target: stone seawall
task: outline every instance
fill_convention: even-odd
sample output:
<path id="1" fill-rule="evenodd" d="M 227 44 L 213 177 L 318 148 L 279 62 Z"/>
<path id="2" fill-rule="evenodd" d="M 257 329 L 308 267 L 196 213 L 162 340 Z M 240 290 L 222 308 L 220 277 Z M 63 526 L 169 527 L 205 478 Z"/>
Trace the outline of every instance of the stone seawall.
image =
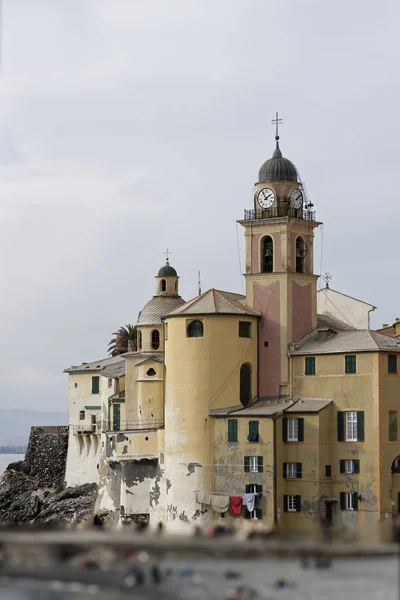
<path id="1" fill-rule="evenodd" d="M 49 486 L 56 487 L 64 482 L 65 471 L 68 447 L 68 426 L 36 426 L 31 428 L 30 436 L 24 462 L 29 466 L 29 474 L 37 479 L 40 487 Z"/>

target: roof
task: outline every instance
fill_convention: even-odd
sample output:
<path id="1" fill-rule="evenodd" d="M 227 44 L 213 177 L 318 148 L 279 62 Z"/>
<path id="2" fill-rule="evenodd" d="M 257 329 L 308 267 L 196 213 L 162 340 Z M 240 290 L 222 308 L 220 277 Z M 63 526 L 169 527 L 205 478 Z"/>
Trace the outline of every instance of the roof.
<path id="1" fill-rule="evenodd" d="M 267 160 L 261 167 L 259 171 L 258 182 L 289 181 L 298 182 L 299 178 L 296 167 L 290 160 L 283 157 L 279 145 L 279 136 L 276 136 L 276 148 L 271 159 Z"/>
<path id="2" fill-rule="evenodd" d="M 394 338 L 398 338 L 400 336 L 397 334 L 396 327 L 396 323 L 392 325 L 388 326 L 377 329 L 377 333 Z"/>
<path id="3" fill-rule="evenodd" d="M 113 365 L 117 363 L 125 363 L 119 354 L 118 356 L 110 357 L 96 361 L 90 362 L 85 362 L 79 365 L 75 365 L 67 368 L 62 371 L 68 373 L 72 373 L 95 372 L 99 372 L 103 375 L 102 370 L 106 367 Z"/>
<path id="4" fill-rule="evenodd" d="M 105 366 L 102 370 L 101 373 L 103 376 L 111 378 L 117 378 L 121 377 L 125 375 L 125 363 L 124 359 L 121 359 L 121 360 L 110 365 Z"/>
<path id="5" fill-rule="evenodd" d="M 233 407 L 221 409 L 214 409 L 210 411 L 210 416 L 227 416 L 231 417 L 235 416 L 250 417 L 270 417 L 282 413 L 295 413 L 304 412 L 313 413 L 318 412 L 327 406 L 332 402 L 332 398 L 310 398 L 292 397 L 272 400 L 260 399 L 251 405 L 245 408 L 241 407 Z"/>
<path id="6" fill-rule="evenodd" d="M 326 339 L 319 339 L 318 330 L 314 330 L 310 335 L 293 345 L 293 349 L 288 353 L 292 355 L 315 354 L 324 354 L 358 352 L 375 352 L 379 351 L 400 352 L 400 345 L 397 340 L 371 330 L 338 331 Z"/>
<path id="7" fill-rule="evenodd" d="M 161 318 L 174 310 L 186 302 L 178 295 L 161 295 L 159 296 L 155 296 L 145 304 L 138 316 L 137 325 L 154 325 L 162 323 Z"/>
<path id="8" fill-rule="evenodd" d="M 170 276 L 177 277 L 177 273 L 175 269 L 169 264 L 169 260 L 167 259 L 166 263 L 167 264 L 160 268 L 157 277 L 168 277 Z"/>
<path id="9" fill-rule="evenodd" d="M 318 328 L 328 327 L 334 331 L 353 331 L 357 329 L 350 324 L 345 322 L 338 319 L 332 315 L 328 315 L 324 314 L 323 315 L 317 314 L 317 324 Z"/>
<path id="10" fill-rule="evenodd" d="M 183 304 L 175 310 L 165 316 L 177 316 L 191 314 L 195 315 L 206 314 L 224 314 L 246 316 L 259 317 L 260 313 L 248 307 L 244 303 L 244 296 L 234 293 L 226 292 L 212 288 L 202 294 Z"/>
<path id="11" fill-rule="evenodd" d="M 125 390 L 123 390 L 121 391 L 115 392 L 115 393 L 111 395 L 108 399 L 110 402 L 115 401 L 125 401 Z"/>

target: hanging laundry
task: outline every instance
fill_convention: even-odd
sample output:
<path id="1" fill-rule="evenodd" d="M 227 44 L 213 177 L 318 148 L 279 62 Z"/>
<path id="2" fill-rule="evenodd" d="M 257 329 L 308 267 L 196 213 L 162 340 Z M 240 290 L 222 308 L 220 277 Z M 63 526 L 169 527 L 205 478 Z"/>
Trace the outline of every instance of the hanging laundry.
<path id="1" fill-rule="evenodd" d="M 242 497 L 240 496 L 231 496 L 229 497 L 230 501 L 230 509 L 232 514 L 234 515 L 238 515 L 241 513 L 242 505 Z"/>
<path id="2" fill-rule="evenodd" d="M 200 504 L 210 505 L 211 503 L 211 496 L 210 494 L 197 491 L 195 493 L 196 502 Z"/>
<path id="3" fill-rule="evenodd" d="M 255 505 L 255 500 L 258 495 L 259 494 L 253 493 L 245 493 L 242 497 L 243 505 L 247 507 L 248 512 L 253 512 Z"/>
<path id="4" fill-rule="evenodd" d="M 211 495 L 211 505 L 214 511 L 217 512 L 221 514 L 226 512 L 229 508 L 230 502 L 229 496 L 225 496 Z"/>

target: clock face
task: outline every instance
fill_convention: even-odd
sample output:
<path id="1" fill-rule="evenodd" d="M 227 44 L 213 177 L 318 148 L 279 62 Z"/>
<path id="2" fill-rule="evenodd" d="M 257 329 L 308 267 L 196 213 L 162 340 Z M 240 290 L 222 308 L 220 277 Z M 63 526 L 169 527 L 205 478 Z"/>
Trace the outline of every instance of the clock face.
<path id="1" fill-rule="evenodd" d="M 269 188 L 263 188 L 259 193 L 257 198 L 259 206 L 263 208 L 265 208 L 263 209 L 269 208 L 274 204 L 275 200 L 275 194 L 273 190 Z"/>
<path id="2" fill-rule="evenodd" d="M 290 195 L 290 199 L 291 205 L 293 208 L 298 209 L 302 206 L 303 200 L 303 195 L 300 189 L 296 188 L 294 189 L 293 189 Z"/>

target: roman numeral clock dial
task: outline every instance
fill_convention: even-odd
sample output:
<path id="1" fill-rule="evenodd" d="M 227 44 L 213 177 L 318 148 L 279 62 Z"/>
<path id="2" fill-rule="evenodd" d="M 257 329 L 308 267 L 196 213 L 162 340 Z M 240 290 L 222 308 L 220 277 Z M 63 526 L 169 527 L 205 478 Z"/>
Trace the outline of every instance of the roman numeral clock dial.
<path id="1" fill-rule="evenodd" d="M 275 201 L 275 193 L 272 189 L 268 188 L 263 188 L 258 194 L 257 199 L 258 203 L 261 208 L 266 209 L 271 208 Z"/>

